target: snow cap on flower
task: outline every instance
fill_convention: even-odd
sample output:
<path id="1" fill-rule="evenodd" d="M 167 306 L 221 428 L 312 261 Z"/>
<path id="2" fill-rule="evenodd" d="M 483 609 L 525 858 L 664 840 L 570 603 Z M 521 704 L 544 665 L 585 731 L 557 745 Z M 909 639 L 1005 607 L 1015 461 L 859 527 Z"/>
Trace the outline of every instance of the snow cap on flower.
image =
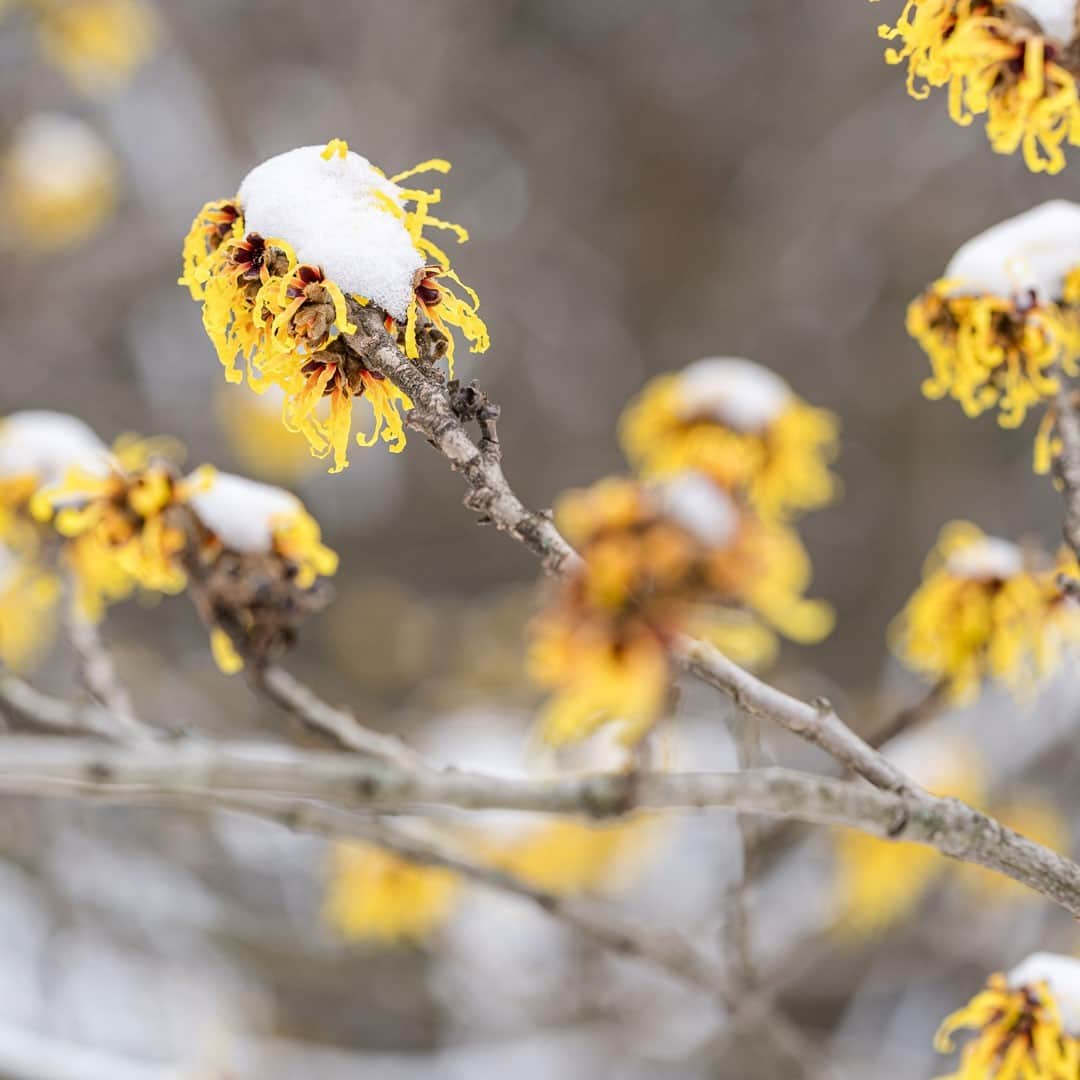
<path id="1" fill-rule="evenodd" d="M 95 475 L 102 475 L 108 470 L 109 450 L 88 425 L 74 416 L 47 410 L 27 410 L 8 415 L 0 420 L 0 478 L 33 477 L 43 486 L 59 483 L 70 468 L 77 467 Z"/>
<path id="2" fill-rule="evenodd" d="M 688 366 L 679 374 L 678 393 L 685 416 L 708 416 L 739 431 L 749 432 L 762 430 L 782 412 L 792 397 L 791 389 L 783 379 L 768 369 L 747 359 L 731 357 L 714 357 L 700 360 Z"/>
<path id="3" fill-rule="evenodd" d="M 367 159 L 351 151 L 326 158 L 322 146 L 306 146 L 283 153 L 255 167 L 242 182 L 239 193 L 247 229 L 267 238 L 282 238 L 291 245 L 299 262 L 319 266 L 343 291 L 369 299 L 398 321 L 404 321 L 413 294 L 414 276 L 425 264 L 398 215 L 388 211 L 390 206 L 402 207 L 403 189 L 385 178 Z"/>
<path id="4" fill-rule="evenodd" d="M 1012 0 L 1013 6 L 1025 12 L 1035 19 L 1045 34 L 1064 43 L 1070 42 L 1075 32 L 1076 20 L 1076 7 L 1075 0 Z"/>
<path id="5" fill-rule="evenodd" d="M 1042 982 L 1046 983 L 1059 1008 L 1064 1029 L 1074 1037 L 1080 1036 L 1080 960 L 1069 956 L 1046 952 L 1038 952 L 1029 956 L 1007 974 L 1008 985 L 1013 988 L 1028 987 Z"/>
<path id="6" fill-rule="evenodd" d="M 701 472 L 685 472 L 651 488 L 651 496 L 663 514 L 691 533 L 700 542 L 711 547 L 723 547 L 733 538 L 739 526 L 739 511 L 729 496 Z"/>
<path id="7" fill-rule="evenodd" d="M 956 296 L 985 294 L 1004 297 L 1023 296 L 1030 292 L 1040 301 L 1061 299 L 1068 273 L 1080 266 L 1080 205 L 1061 199 L 1050 201 L 995 225 L 964 243 L 949 261 L 943 278 L 951 284 L 950 294 Z"/>
<path id="8" fill-rule="evenodd" d="M 952 576 L 976 580 L 1004 580 L 1021 573 L 1024 569 L 1024 559 L 1022 551 L 1016 544 L 994 536 L 982 536 L 974 539 L 969 545 L 958 548 L 950 553 L 945 562 L 946 569 Z"/>
<path id="9" fill-rule="evenodd" d="M 267 553 L 274 549 L 274 530 L 280 524 L 305 512 L 302 503 L 296 496 L 283 489 L 225 472 L 202 469 L 188 477 L 186 483 L 191 491 L 188 502 L 203 525 L 219 539 L 225 547 L 240 553 Z"/>

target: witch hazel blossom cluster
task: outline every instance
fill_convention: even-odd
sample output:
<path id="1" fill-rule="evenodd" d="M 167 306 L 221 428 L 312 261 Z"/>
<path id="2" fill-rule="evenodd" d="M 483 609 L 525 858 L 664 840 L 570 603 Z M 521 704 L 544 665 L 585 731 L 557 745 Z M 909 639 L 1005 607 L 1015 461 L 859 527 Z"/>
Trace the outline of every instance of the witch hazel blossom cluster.
<path id="1" fill-rule="evenodd" d="M 201 610 L 211 631 L 214 654 L 224 670 L 240 670 L 246 655 L 265 658 L 256 643 L 268 643 L 254 586 L 245 594 L 245 575 L 259 559 L 259 574 L 276 573 L 282 583 L 278 600 L 292 599 L 291 610 L 298 610 L 319 579 L 336 571 L 337 557 L 322 544 L 319 527 L 295 495 L 203 466 L 184 476 L 176 465 L 182 449 L 175 441 L 123 436 L 108 448 L 87 425 L 73 417 L 43 410 L 12 414 L 0 422 L 0 542 L 5 558 L 4 588 L 0 586 L 0 652 L 13 667 L 25 668 L 43 650 L 51 636 L 61 577 L 71 580 L 73 599 L 80 617 L 99 622 L 108 607 L 139 590 L 172 594 L 197 586 L 200 595 L 213 598 Z M 232 592 L 211 589 L 219 570 L 227 569 Z M 20 616 L 5 619 L 5 609 L 18 603 Z"/>
<path id="2" fill-rule="evenodd" d="M 743 358 L 719 357 L 702 359 L 681 372 L 656 378 L 627 409 L 621 423 L 622 445 L 637 475 L 611 478 L 563 498 L 556 507 L 556 522 L 583 561 L 558 588 L 533 627 L 530 660 L 533 677 L 552 693 L 540 720 L 543 736 L 556 745 L 575 742 L 610 724 L 629 745 L 642 740 L 665 709 L 673 677 L 670 650 L 676 635 L 690 633 L 714 642 L 740 662 L 764 664 L 777 653 L 777 634 L 805 644 L 822 639 L 833 626 L 829 606 L 804 596 L 811 577 L 810 559 L 789 520 L 832 499 L 838 487 L 828 465 L 836 451 L 836 422 L 829 414 L 806 404 L 774 372 Z"/>
<path id="3" fill-rule="evenodd" d="M 881 25 L 879 35 L 891 43 L 885 54 L 888 63 L 907 66 L 907 88 L 912 97 L 923 100 L 935 89 L 947 89 L 950 118 L 966 127 L 977 117 L 984 117 L 987 136 L 994 151 L 1008 155 L 1019 150 L 1032 172 L 1058 173 L 1066 166 L 1065 146 L 1080 146 L 1080 104 L 1072 46 L 1076 33 L 1076 10 L 1071 0 L 907 0 L 894 24 Z"/>
<path id="4" fill-rule="evenodd" d="M 314 456 L 332 458 L 332 473 L 347 467 L 354 400 L 366 400 L 373 410 L 374 428 L 356 439 L 365 448 L 383 440 L 394 453 L 406 446 L 402 411 L 412 406 L 405 392 L 368 367 L 342 338 L 356 331 L 349 317 L 349 304 L 377 307 L 408 359 L 419 360 L 422 340 L 433 341 L 453 373 L 455 334 L 461 334 L 475 353 L 487 350 L 489 340 L 475 293 L 456 276 L 447 252 L 431 237 L 443 231 L 462 243 L 468 238 L 464 229 L 430 213 L 442 193 L 403 185 L 417 173 L 449 171 L 449 163 L 435 159 L 390 178 L 339 139 L 322 147 L 303 147 L 274 157 L 253 169 L 241 183 L 237 197 L 207 204 L 197 216 L 185 243 L 182 282 L 203 308 L 203 322 L 229 382 L 246 381 L 257 394 L 275 386 L 283 393 L 282 422 L 288 430 L 304 435 Z"/>

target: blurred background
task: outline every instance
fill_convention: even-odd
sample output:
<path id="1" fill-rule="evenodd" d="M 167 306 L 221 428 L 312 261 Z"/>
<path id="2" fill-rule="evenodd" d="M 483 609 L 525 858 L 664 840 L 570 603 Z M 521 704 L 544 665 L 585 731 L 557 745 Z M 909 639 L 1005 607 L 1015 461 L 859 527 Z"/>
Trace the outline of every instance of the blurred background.
<path id="1" fill-rule="evenodd" d="M 901 3 L 617 0 L 192 0 L 158 4 L 138 29 L 124 77 L 96 78 L 42 40 L 33 3 L 0 2 L 0 158 L 30 152 L 46 185 L 81 169 L 101 183 L 100 214 L 77 238 L 28 225 L 13 195 L 0 215 L 6 287 L 0 290 L 0 407 L 70 410 L 109 440 L 126 431 L 178 436 L 199 461 L 283 483 L 299 492 L 342 557 L 335 605 L 308 626 L 290 666 L 367 723 L 413 736 L 430 726 L 481 725 L 526 738 L 537 698 L 522 674 L 524 629 L 538 597 L 535 560 L 462 510 L 460 484 L 417 436 L 403 455 L 353 448 L 350 470 L 333 478 L 242 388 L 226 386 L 194 305 L 177 281 L 181 240 L 203 202 L 232 195 L 252 165 L 282 150 L 339 137 L 391 173 L 433 156 L 452 160 L 441 212 L 472 231 L 455 267 L 479 293 L 494 345 L 482 358 L 459 351 L 459 369 L 501 403 L 505 469 L 526 502 L 547 507 L 559 492 L 623 468 L 614 430 L 621 408 L 649 377 L 707 355 L 744 355 L 772 368 L 842 421 L 844 500 L 801 524 L 816 569 L 813 591 L 837 608 L 837 631 L 812 650 L 787 645 L 772 678 L 801 695 L 826 694 L 864 731 L 926 691 L 890 659 L 884 637 L 942 523 L 963 516 L 998 534 L 1058 543 L 1062 507 L 1049 482 L 1031 474 L 1031 436 L 920 396 L 927 361 L 904 332 L 904 309 L 968 235 L 1072 188 L 1076 165 L 1055 180 L 1030 174 L 1019 159 L 993 156 L 980 129 L 952 126 L 941 96 L 920 104 L 905 95 L 902 70 L 885 66 L 875 26 L 896 17 Z M 5 800 L 0 817 L 0 1077 L 619 1077 L 738 1078 L 794 1075 L 759 1031 L 731 1039 L 722 1011 L 654 973 L 611 959 L 512 899 L 472 894 L 434 940 L 395 948 L 347 940 L 322 919 L 326 845 L 243 820 Z M 1039 946 L 1075 951 L 1074 929 L 1040 900 L 996 899 L 941 871 L 882 932 L 837 932 L 835 838 L 790 829 L 768 844 L 752 893 L 757 953 L 786 1010 L 839 1076 L 925 1077 L 943 1069 L 929 1048 L 934 1025 L 992 972 Z M 143 715 L 164 727 L 237 735 L 286 729 L 244 686 L 216 672 L 195 614 L 182 598 L 115 609 L 105 631 Z M 979 710 L 937 722 L 978 745 L 988 792 L 1008 803 L 1036 790 L 1067 818 L 1076 765 L 1067 748 L 1080 697 L 1066 680 L 1033 703 L 986 700 Z M 670 824 L 621 900 L 651 918 L 715 934 L 738 858 L 732 821 L 719 814 Z M 688 686 L 675 717 L 680 752 L 693 767 L 731 763 L 723 703 Z M 72 692 L 73 666 L 62 646 L 35 677 L 43 687 Z M 882 891 L 903 890 L 923 872 L 884 859 L 869 878 Z M 774 738 L 773 758 L 828 767 Z M 906 750 L 931 774 L 937 758 L 924 745 Z"/>

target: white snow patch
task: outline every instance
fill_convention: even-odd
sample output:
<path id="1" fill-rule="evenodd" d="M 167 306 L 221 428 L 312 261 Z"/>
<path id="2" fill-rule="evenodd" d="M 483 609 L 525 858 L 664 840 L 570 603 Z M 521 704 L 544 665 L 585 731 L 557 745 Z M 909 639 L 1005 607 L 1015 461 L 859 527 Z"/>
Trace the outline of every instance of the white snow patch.
<path id="1" fill-rule="evenodd" d="M 951 295 L 988 295 L 1024 298 L 1029 291 L 1042 301 L 1061 299 L 1065 279 L 1069 272 L 1080 265 L 1080 205 L 1066 200 L 1053 200 L 994 226 L 963 244 L 948 263 L 944 277 L 956 281 Z"/>
<path id="2" fill-rule="evenodd" d="M 1072 39 L 1075 27 L 1076 9 L 1076 0 L 1012 0 L 1015 5 L 1034 17 L 1046 34 L 1064 43 L 1068 43 Z"/>
<path id="3" fill-rule="evenodd" d="M 39 113 L 25 120 L 15 131 L 8 152 L 8 166 L 17 180 L 33 185 L 38 192 L 57 198 L 76 197 L 89 187 L 110 179 L 115 171 L 114 157 L 108 146 L 92 127 L 79 119 L 60 113 Z"/>
<path id="4" fill-rule="evenodd" d="M 403 189 L 384 178 L 364 157 L 351 152 L 343 159 L 322 160 L 322 147 L 310 146 L 283 153 L 257 166 L 244 180 L 238 193 L 247 229 L 268 238 L 281 238 L 292 245 L 300 261 L 318 266 L 347 293 L 363 295 L 399 321 L 404 320 L 413 292 L 413 277 L 424 263 L 402 223 L 376 197 L 380 192 L 401 206 Z"/>
<path id="5" fill-rule="evenodd" d="M 737 510 L 729 497 L 702 473 L 687 472 L 654 487 L 652 495 L 660 511 L 705 544 L 719 548 L 729 542 L 737 530 L 739 517 Z"/>
<path id="6" fill-rule="evenodd" d="M 1071 1035 L 1080 1036 L 1080 961 L 1069 956 L 1045 952 L 1031 954 L 1008 974 L 1008 984 L 1015 988 L 1045 981 L 1059 1006 L 1065 1028 Z"/>
<path id="7" fill-rule="evenodd" d="M 684 415 L 691 416 L 707 415 L 739 431 L 750 432 L 761 431 L 783 411 L 792 396 L 790 388 L 784 380 L 768 369 L 747 359 L 730 357 L 715 357 L 700 360 L 686 367 L 679 376 L 679 395 Z"/>
<path id="8" fill-rule="evenodd" d="M 264 553 L 273 550 L 274 529 L 282 519 L 303 511 L 303 505 L 297 497 L 283 489 L 224 472 L 216 472 L 204 487 L 195 474 L 188 478 L 196 489 L 189 502 L 203 525 L 216 535 L 227 548 L 237 552 Z"/>
<path id="9" fill-rule="evenodd" d="M 77 466 L 96 475 L 102 475 L 106 472 L 109 459 L 108 449 L 89 426 L 79 419 L 67 414 L 45 410 L 29 410 L 14 413 L 0 419 L 0 477 L 34 476 L 43 484 L 53 484 L 61 482 L 69 468 Z"/>
<path id="10" fill-rule="evenodd" d="M 1020 573 L 1023 569 L 1023 556 L 1021 550 L 1014 543 L 995 537 L 987 536 L 951 554 L 947 560 L 946 567 L 949 573 L 957 577 L 979 580 L 994 579 L 1007 579 Z"/>

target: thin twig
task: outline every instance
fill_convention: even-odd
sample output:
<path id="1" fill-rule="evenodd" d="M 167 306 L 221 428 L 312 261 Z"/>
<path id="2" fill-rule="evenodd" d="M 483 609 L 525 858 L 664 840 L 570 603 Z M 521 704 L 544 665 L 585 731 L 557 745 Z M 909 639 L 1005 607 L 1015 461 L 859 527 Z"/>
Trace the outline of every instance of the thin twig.
<path id="1" fill-rule="evenodd" d="M 741 862 L 726 891 L 724 909 L 722 935 L 725 955 L 732 973 L 733 982 L 741 989 L 749 990 L 756 985 L 757 979 L 752 952 L 748 893 L 753 872 L 759 820 L 751 815 L 736 813 L 735 820 L 740 840 Z M 760 767 L 762 751 L 758 718 L 747 714 L 732 716 L 729 725 L 736 751 L 736 764 L 741 771 Z"/>
<path id="2" fill-rule="evenodd" d="M 97 626 L 80 611 L 74 598 L 70 597 L 67 607 L 65 625 L 68 638 L 79 660 L 82 678 L 86 689 L 95 701 L 103 707 L 114 728 L 111 736 L 120 739 L 141 740 L 156 737 L 156 733 L 137 717 L 129 693 L 118 675 L 112 657 L 99 634 Z"/>
<path id="3" fill-rule="evenodd" d="M 253 673 L 252 682 L 256 689 L 314 729 L 330 735 L 344 748 L 409 769 L 426 771 L 430 768 L 424 758 L 398 738 L 375 731 L 360 724 L 350 712 L 329 705 L 307 686 L 283 669 L 271 665 Z"/>
<path id="4" fill-rule="evenodd" d="M 0 707 L 34 728 L 55 735 L 77 735 L 115 738 L 117 728 L 112 716 L 97 703 L 73 703 L 43 693 L 11 673 L 0 670 Z"/>

